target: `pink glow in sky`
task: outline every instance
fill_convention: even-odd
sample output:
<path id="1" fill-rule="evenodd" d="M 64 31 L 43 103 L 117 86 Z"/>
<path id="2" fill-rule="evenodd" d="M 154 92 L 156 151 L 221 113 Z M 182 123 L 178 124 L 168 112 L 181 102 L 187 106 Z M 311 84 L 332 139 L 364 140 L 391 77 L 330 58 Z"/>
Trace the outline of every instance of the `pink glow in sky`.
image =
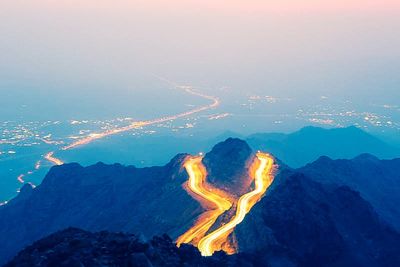
<path id="1" fill-rule="evenodd" d="M 238 90 L 268 90 L 268 94 L 291 95 L 295 92 L 302 96 L 311 92 L 322 95 L 334 91 L 339 93 L 356 92 L 362 94 L 366 91 L 381 94 L 376 88 L 398 93 L 400 46 L 398 27 L 400 23 L 400 0 L 184 0 L 0 0 L 0 74 L 14 82 L 24 79 L 30 84 L 31 80 L 61 84 L 65 81 L 72 82 L 74 88 L 85 87 L 88 81 L 101 85 L 130 88 L 130 84 L 143 75 L 155 74 L 179 81 L 188 81 L 209 86 L 233 86 Z"/>
<path id="2" fill-rule="evenodd" d="M 231 1 L 223 0 L 121 0 L 117 1 L 113 0 L 27 0 L 8 1 L 14 4 L 18 3 L 24 6 L 37 6 L 55 8 L 59 7 L 68 8 L 109 8 L 113 9 L 126 8 L 138 9 L 143 8 L 151 8 L 155 10 L 160 9 L 181 10 L 194 9 L 199 11 L 204 10 L 211 10 L 220 12 L 251 13 L 276 12 L 280 13 L 285 12 L 323 12 L 348 11 L 372 11 L 400 9 L 400 1 L 396 0 L 301 0 L 230 0 Z"/>

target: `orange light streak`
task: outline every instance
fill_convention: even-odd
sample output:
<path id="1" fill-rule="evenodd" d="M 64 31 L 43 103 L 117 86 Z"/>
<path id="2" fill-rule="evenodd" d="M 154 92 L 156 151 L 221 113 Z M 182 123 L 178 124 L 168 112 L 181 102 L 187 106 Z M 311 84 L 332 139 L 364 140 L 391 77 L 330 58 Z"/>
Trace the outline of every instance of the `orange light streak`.
<path id="1" fill-rule="evenodd" d="M 88 144 L 96 140 L 112 135 L 118 134 L 127 131 L 150 125 L 170 121 L 188 116 L 217 107 L 220 103 L 219 99 L 213 96 L 211 96 L 195 91 L 189 86 L 181 86 L 161 77 L 156 77 L 170 84 L 176 88 L 180 89 L 184 91 L 189 94 L 203 98 L 211 101 L 211 104 L 203 106 L 181 113 L 169 116 L 158 118 L 153 120 L 141 121 L 134 122 L 127 126 L 105 131 L 103 132 L 90 134 L 89 136 L 83 138 L 76 141 L 69 145 L 62 148 L 62 150 L 70 150 L 80 146 Z M 65 164 L 62 160 L 55 157 L 54 154 L 54 150 L 45 155 L 44 158 L 53 164 L 58 165 Z M 22 174 L 19 176 L 17 178 L 20 183 L 24 183 L 24 176 L 34 173 L 31 171 L 26 174 Z M 38 138 L 42 141 L 47 144 L 59 144 L 60 142 L 55 141 L 47 140 L 43 138 Z M 35 170 L 38 170 L 41 166 L 41 162 L 37 161 L 35 165 Z"/>
<path id="2" fill-rule="evenodd" d="M 41 161 L 40 160 L 36 162 L 35 166 L 35 170 L 39 170 L 41 166 Z"/>
<path id="3" fill-rule="evenodd" d="M 243 221 L 246 215 L 251 209 L 261 198 L 273 181 L 274 159 L 268 154 L 257 152 L 257 158 L 250 170 L 255 170 L 254 178 L 255 182 L 255 189 L 252 191 L 241 196 L 238 202 L 236 214 L 233 219 L 200 240 L 198 247 L 203 256 L 211 256 L 216 251 L 222 250 L 224 244 L 229 236 L 233 231 L 235 227 Z"/>
<path id="4" fill-rule="evenodd" d="M 203 183 L 207 174 L 205 168 L 201 163 L 202 157 L 192 157 L 187 160 L 184 165 L 189 175 L 188 188 L 190 193 L 206 208 L 211 201 L 217 208 L 207 211 L 198 218 L 194 226 L 177 239 L 177 247 L 184 243 L 191 243 L 197 247 L 203 256 L 210 256 L 216 251 L 224 250 L 227 254 L 232 254 L 237 252 L 237 246 L 232 245 L 230 237 L 235 227 L 243 221 L 246 215 L 251 209 L 262 197 L 273 181 L 274 177 L 274 160 L 272 156 L 266 153 L 258 152 L 250 168 L 250 176 L 254 181 L 254 190 L 241 196 L 237 202 L 236 209 L 236 214 L 229 221 L 207 235 L 206 234 L 216 221 L 223 213 L 230 209 L 234 200 L 227 198 L 228 194 L 217 190 L 210 193 L 209 191 L 204 189 Z M 224 201 L 228 201 L 229 205 L 223 205 Z"/>
<path id="5" fill-rule="evenodd" d="M 76 141 L 69 145 L 62 148 L 62 150 L 68 150 L 73 149 L 80 146 L 88 144 L 96 140 L 101 139 L 108 136 L 117 134 L 135 129 L 142 127 L 174 120 L 185 117 L 204 111 L 217 107 L 220 103 L 219 99 L 213 96 L 211 96 L 194 91 L 191 87 L 187 86 L 180 86 L 174 85 L 178 88 L 182 89 L 189 94 L 193 95 L 212 101 L 212 103 L 208 105 L 203 106 L 181 113 L 169 116 L 159 118 L 152 120 L 140 121 L 134 122 L 130 125 L 118 128 L 113 129 L 98 133 L 91 134 L 88 136 Z"/>
<path id="6" fill-rule="evenodd" d="M 18 176 L 17 179 L 19 182 L 23 184 L 24 183 L 25 183 L 24 177 L 26 176 L 23 174 L 22 174 Z"/>
<path id="7" fill-rule="evenodd" d="M 50 153 L 46 154 L 44 158 L 50 162 L 56 165 L 63 165 L 64 163 L 64 162 L 57 158 L 53 156 L 54 154 L 54 152 L 48 152 Z"/>
<path id="8" fill-rule="evenodd" d="M 35 171 L 40 169 L 41 165 L 41 161 L 40 160 L 36 162 L 34 170 L 28 171 L 27 173 L 19 175 L 17 178 L 18 182 L 22 183 L 23 185 L 25 182 L 25 176 L 32 175 L 34 172 Z M 30 184 L 34 186 L 32 183 Z"/>
<path id="9" fill-rule="evenodd" d="M 193 245 L 197 245 L 198 241 L 203 237 L 215 222 L 220 215 L 231 208 L 233 200 L 231 196 L 221 190 L 219 190 L 206 183 L 206 179 L 207 173 L 205 168 L 201 161 L 203 157 L 201 155 L 196 157 L 188 157 L 185 162 L 184 166 L 189 176 L 189 179 L 187 185 L 187 190 L 195 199 L 199 201 L 203 208 L 209 209 L 200 216 L 192 227 L 178 238 L 176 242 L 178 247 L 184 243 L 192 243 Z"/>

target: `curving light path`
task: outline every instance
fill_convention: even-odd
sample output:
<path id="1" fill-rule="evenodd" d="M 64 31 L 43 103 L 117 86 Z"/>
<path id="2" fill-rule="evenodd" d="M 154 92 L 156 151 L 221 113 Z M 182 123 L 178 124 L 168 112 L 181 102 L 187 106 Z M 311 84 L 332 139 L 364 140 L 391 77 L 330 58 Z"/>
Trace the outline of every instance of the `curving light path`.
<path id="1" fill-rule="evenodd" d="M 246 215 L 251 209 L 261 198 L 273 181 L 273 175 L 274 159 L 268 154 L 259 152 L 256 156 L 258 160 L 254 164 L 252 169 L 256 169 L 254 174 L 255 184 L 255 189 L 252 191 L 241 196 L 238 202 L 236 214 L 233 219 L 219 228 L 209 234 L 200 240 L 198 247 L 203 256 L 211 256 L 214 252 L 222 249 L 222 246 L 235 227 L 243 221 Z"/>
<path id="2" fill-rule="evenodd" d="M 55 165 L 61 165 L 65 163 L 61 160 L 53 156 L 54 154 L 54 152 L 50 152 L 48 153 L 43 157 L 47 160 Z"/>
<path id="3" fill-rule="evenodd" d="M 179 246 L 183 243 L 191 243 L 197 246 L 203 256 L 210 256 L 216 251 L 222 250 L 229 254 L 236 253 L 237 247 L 233 246 L 229 237 L 233 231 L 235 227 L 243 221 L 246 215 L 251 209 L 262 197 L 268 188 L 272 184 L 274 177 L 274 160 L 272 156 L 266 153 L 258 152 L 250 168 L 250 175 L 254 180 L 254 190 L 241 196 L 237 202 L 236 209 L 236 214 L 227 222 L 207 235 L 206 234 L 220 216 L 232 206 L 233 201 L 227 197 L 228 193 L 216 190 L 212 191 L 205 189 L 203 184 L 207 174 L 205 168 L 201 163 L 202 157 L 192 157 L 185 161 L 184 165 L 189 175 L 188 188 L 188 192 L 200 197 L 195 198 L 206 208 L 209 201 L 217 207 L 202 214 L 193 227 L 178 238 L 177 245 Z"/>
<path id="4" fill-rule="evenodd" d="M 207 232 L 215 222 L 220 215 L 231 208 L 232 204 L 232 198 L 226 193 L 213 187 L 206 183 L 207 171 L 202 163 L 202 159 L 201 155 L 196 157 L 188 157 L 185 161 L 184 166 L 189 176 L 189 179 L 187 185 L 187 191 L 193 194 L 193 197 L 197 199 L 203 207 L 210 209 L 200 216 L 192 227 L 178 238 L 176 242 L 178 247 L 184 243 L 191 243 L 196 245 L 198 242 Z"/>
<path id="5" fill-rule="evenodd" d="M 173 85 L 177 88 L 181 89 L 187 93 L 196 96 L 212 101 L 207 105 L 203 106 L 184 112 L 169 116 L 158 118 L 152 120 L 140 121 L 134 122 L 130 125 L 109 130 L 102 132 L 90 134 L 89 136 L 85 137 L 74 142 L 69 145 L 63 147 L 62 150 L 70 150 L 91 143 L 96 140 L 101 139 L 105 137 L 140 128 L 142 127 L 156 124 L 175 120 L 180 118 L 187 117 L 191 115 L 217 107 L 220 103 L 219 99 L 216 97 L 208 95 L 195 91 L 191 86 L 185 86 Z M 55 161 L 50 161 L 53 163 Z"/>
<path id="6" fill-rule="evenodd" d="M 160 77 L 156 77 L 170 84 L 176 88 L 182 90 L 187 93 L 210 101 L 210 104 L 198 107 L 185 112 L 180 113 L 168 116 L 157 118 L 152 120 L 138 121 L 126 126 L 91 134 L 68 145 L 61 148 L 63 150 L 71 150 L 81 146 L 86 145 L 95 141 L 109 136 L 118 134 L 135 129 L 141 128 L 142 127 L 156 124 L 175 120 L 181 118 L 187 117 L 192 115 L 198 113 L 211 109 L 218 107 L 220 103 L 219 99 L 216 97 L 204 94 L 200 92 L 196 91 L 190 86 L 184 86 L 178 85 L 166 79 Z M 55 152 L 51 151 L 43 157 L 53 165 L 62 165 L 64 162 L 60 159 L 54 156 Z M 17 179 L 21 183 L 26 182 L 23 178 L 27 175 L 22 173 Z M 40 169 L 40 163 L 35 165 L 35 169 L 36 170 Z M 31 171 L 26 174 L 30 174 L 33 172 Z"/>

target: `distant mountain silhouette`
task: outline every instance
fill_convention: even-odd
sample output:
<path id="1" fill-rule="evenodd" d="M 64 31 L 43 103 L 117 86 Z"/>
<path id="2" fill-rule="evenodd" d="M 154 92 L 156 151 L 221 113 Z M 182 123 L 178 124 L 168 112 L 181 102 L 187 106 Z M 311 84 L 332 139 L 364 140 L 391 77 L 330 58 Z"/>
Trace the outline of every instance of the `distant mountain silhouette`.
<path id="1" fill-rule="evenodd" d="M 247 137 L 228 131 L 216 136 L 210 133 L 200 133 L 193 136 L 182 135 L 178 136 L 170 135 L 161 136 L 151 135 L 139 136 L 123 135 L 105 139 L 79 148 L 75 150 L 63 151 L 61 155 L 68 162 L 76 161 L 85 165 L 92 165 L 99 161 L 110 163 L 118 162 L 124 164 L 133 164 L 138 167 L 161 165 L 168 163 L 170 159 L 179 153 L 195 153 L 209 151 L 215 144 L 225 140 L 230 137 L 240 138 L 246 141 L 254 151 L 259 150 L 264 150 L 272 153 L 291 167 L 300 167 L 325 155 L 335 159 L 351 159 L 363 153 L 369 153 L 383 159 L 388 158 L 400 157 L 400 148 L 391 146 L 358 128 L 352 127 L 348 128 L 326 129 L 314 127 L 307 127 L 290 134 L 274 133 L 264 133 L 254 134 Z"/>
<path id="2" fill-rule="evenodd" d="M 360 192 L 361 196 L 366 200 L 371 203 L 382 218 L 389 222 L 400 232 L 400 211 L 399 207 L 400 201 L 400 159 L 388 160 L 381 160 L 369 154 L 363 154 L 351 160 L 333 160 L 325 156 L 320 158 L 316 161 L 298 170 L 311 177 L 316 181 L 326 184 L 346 185 Z"/>
<path id="3" fill-rule="evenodd" d="M 392 204 L 386 205 L 389 199 L 398 206 L 397 196 L 400 195 L 397 169 L 399 160 L 383 161 L 368 155 L 362 155 L 354 159 L 334 161 L 325 156 L 301 169 L 293 170 L 280 163 L 279 171 L 274 183 L 266 195 L 251 211 L 235 231 L 240 255 L 226 258 L 220 254 L 210 259 L 213 266 L 242 266 L 246 264 L 257 266 L 400 266 L 400 234 L 392 227 L 395 223 L 389 220 L 396 217 L 382 216 L 392 209 Z M 137 234 L 140 240 L 151 242 L 153 236 L 169 235 L 174 240 L 191 226 L 203 209 L 182 187 L 188 177 L 182 166 L 186 154 L 180 154 L 163 167 L 138 168 L 131 166 L 97 164 L 85 168 L 77 164 L 69 164 L 53 167 L 40 186 L 33 188 L 26 184 L 18 196 L 0 209 L 0 264 L 10 260 L 19 250 L 52 233 L 70 227 L 75 227 L 90 231 L 128 232 Z M 246 173 L 247 162 L 253 153 L 244 141 L 237 139 L 228 139 L 214 147 L 204 158 L 214 182 L 231 189 L 240 183 L 239 173 Z M 27 249 L 14 262 L 21 262 L 25 259 L 41 257 L 59 248 L 45 240 L 43 250 Z M 179 261 L 177 266 L 186 262 L 172 245 L 163 256 L 169 262 Z M 393 195 L 375 202 L 382 194 L 381 189 L 386 190 L 390 185 L 391 191 L 383 191 Z M 186 247 L 188 255 L 194 255 L 192 264 L 196 263 L 197 252 Z M 101 254 L 113 261 L 112 256 L 105 254 L 115 242 L 111 242 Z M 82 255 L 79 249 L 74 248 L 63 252 Z M 144 251 L 145 258 L 141 254 L 141 260 L 154 262 Z M 384 178 L 379 182 L 370 180 L 378 174 Z M 88 234 L 88 240 L 97 239 L 96 235 Z M 83 262 L 86 256 L 77 256 L 78 261 Z M 76 235 L 68 231 L 60 235 Z M 83 247 L 87 246 L 83 237 Z M 90 254 L 94 251 L 89 245 Z M 127 251 L 129 255 L 137 252 Z M 110 234 L 112 239 L 118 238 Z"/>
<path id="4" fill-rule="evenodd" d="M 309 126 L 291 134 L 273 133 L 267 133 L 255 134 L 247 137 L 246 140 L 253 149 L 268 151 L 273 154 L 291 167 L 299 167 L 304 165 L 317 159 L 321 156 L 328 156 L 334 159 L 350 159 L 364 153 L 368 153 L 383 159 L 388 159 L 400 157 L 400 150 L 392 146 L 354 126 L 343 128 L 327 129 Z"/>

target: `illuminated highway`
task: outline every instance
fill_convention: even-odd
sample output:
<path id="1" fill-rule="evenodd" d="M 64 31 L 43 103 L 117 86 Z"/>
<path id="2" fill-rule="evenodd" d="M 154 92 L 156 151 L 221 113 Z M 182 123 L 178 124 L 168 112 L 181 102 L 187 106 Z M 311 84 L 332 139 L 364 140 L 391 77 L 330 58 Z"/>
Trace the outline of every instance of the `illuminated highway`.
<path id="1" fill-rule="evenodd" d="M 210 104 L 198 107 L 185 112 L 179 113 L 174 115 L 157 118 L 152 120 L 140 121 L 134 122 L 127 126 L 112 129 L 97 133 L 93 133 L 74 142 L 68 145 L 61 148 L 63 150 L 71 150 L 81 146 L 86 145 L 95 141 L 106 137 L 111 135 L 115 135 L 121 133 L 146 126 L 152 125 L 175 120 L 181 118 L 187 117 L 192 115 L 198 113 L 211 109 L 216 108 L 220 103 L 219 99 L 213 96 L 207 95 L 196 91 L 190 86 L 181 86 L 163 78 L 157 77 L 162 80 L 168 82 L 176 88 L 182 90 L 187 93 L 210 101 Z M 62 165 L 64 162 L 60 159 L 54 156 L 55 152 L 51 151 L 44 156 L 46 160 L 55 165 Z M 51 141 L 41 138 L 40 140 L 47 144 L 57 144 L 57 142 Z M 24 174 L 21 174 L 18 178 L 18 182 L 24 183 Z M 38 170 L 41 165 L 39 160 L 35 166 L 35 170 Z"/>
<path id="2" fill-rule="evenodd" d="M 211 104 L 203 106 L 181 113 L 169 116 L 158 118 L 151 120 L 133 122 L 133 123 L 127 126 L 122 127 L 109 130 L 103 132 L 90 134 L 90 135 L 62 148 L 62 150 L 68 150 L 73 149 L 80 146 L 88 144 L 94 141 L 108 136 L 117 134 L 150 125 L 171 121 L 188 116 L 217 107 L 220 103 L 219 99 L 213 96 L 206 95 L 199 92 L 195 91 L 189 86 L 182 86 L 174 85 L 177 87 L 185 91 L 186 93 L 203 98 L 211 101 Z"/>
<path id="3" fill-rule="evenodd" d="M 50 162 L 56 165 L 60 165 L 64 164 L 64 162 L 57 158 L 53 156 L 54 152 L 48 152 L 50 153 L 46 154 L 44 158 Z"/>
<path id="4" fill-rule="evenodd" d="M 18 176 L 17 179 L 19 182 L 23 184 L 24 183 L 25 183 L 24 177 L 26 176 L 23 174 L 22 174 Z"/>
<path id="5" fill-rule="evenodd" d="M 232 246 L 229 238 L 235 227 L 243 221 L 246 215 L 251 209 L 262 197 L 268 188 L 272 184 L 274 177 L 274 160 L 271 155 L 264 153 L 258 152 L 254 161 L 250 168 L 250 175 L 254 181 L 254 190 L 241 196 L 237 202 L 236 213 L 229 221 L 205 236 L 204 231 L 208 231 L 215 222 L 218 217 L 225 212 L 221 209 L 217 209 L 218 212 L 211 213 L 209 216 L 210 211 L 206 211 L 192 228 L 180 237 L 177 242 L 177 245 L 190 242 L 191 240 L 200 239 L 198 242 L 192 242 L 193 245 L 197 246 L 203 256 L 210 256 L 216 251 L 222 250 L 229 254 L 235 253 L 237 248 Z M 191 161 L 185 162 L 185 167 L 189 174 L 189 188 L 194 193 L 201 196 L 202 199 L 210 199 L 213 201 L 217 200 L 217 203 L 222 203 L 221 197 L 224 198 L 224 194 L 216 197 L 203 190 L 198 186 L 200 181 L 205 180 L 206 170 L 196 171 L 197 162 Z M 202 159 L 195 158 L 199 163 Z M 225 211 L 229 209 L 226 205 Z M 195 235 L 199 233 L 199 237 Z"/>
<path id="6" fill-rule="evenodd" d="M 232 198 L 226 193 L 213 187 L 206 183 L 206 179 L 207 173 L 205 168 L 202 163 L 202 159 L 201 155 L 196 157 L 188 157 L 185 162 L 184 166 L 189 176 L 186 190 L 198 201 L 199 201 L 203 208 L 209 209 L 201 215 L 190 229 L 178 238 L 176 242 L 178 247 L 183 243 L 192 243 L 193 245 L 197 245 L 198 241 L 203 237 L 215 222 L 220 215 L 231 208 L 232 204 Z"/>
<path id="7" fill-rule="evenodd" d="M 117 134 L 150 125 L 171 121 L 188 116 L 217 107 L 220 103 L 219 99 L 213 96 L 206 95 L 196 91 L 190 86 L 183 86 L 173 85 L 176 87 L 184 91 L 189 94 L 203 98 L 211 101 L 211 103 L 207 105 L 203 106 L 181 113 L 169 116 L 158 118 L 151 120 L 133 122 L 133 123 L 127 126 L 117 128 L 98 133 L 93 133 L 88 136 L 78 140 L 69 145 L 63 147 L 62 150 L 70 150 L 91 143 L 96 140 L 101 139 L 108 136 Z M 44 157 L 53 164 L 60 165 L 64 163 L 59 159 L 54 156 L 54 152 L 50 152 Z"/>
<path id="8" fill-rule="evenodd" d="M 251 209 L 261 198 L 271 184 L 274 178 L 273 174 L 274 164 L 274 159 L 268 154 L 259 152 L 257 155 L 257 159 L 251 168 L 251 172 L 255 171 L 254 178 L 255 189 L 252 191 L 241 196 L 238 202 L 237 207 L 236 214 L 233 219 L 216 230 L 206 236 L 200 240 L 198 247 L 203 256 L 211 256 L 216 251 L 221 250 L 223 245 L 236 226 L 243 221 L 246 215 Z"/>
<path id="9" fill-rule="evenodd" d="M 41 160 L 40 160 L 36 162 L 35 166 L 35 170 L 39 170 L 41 166 Z"/>

